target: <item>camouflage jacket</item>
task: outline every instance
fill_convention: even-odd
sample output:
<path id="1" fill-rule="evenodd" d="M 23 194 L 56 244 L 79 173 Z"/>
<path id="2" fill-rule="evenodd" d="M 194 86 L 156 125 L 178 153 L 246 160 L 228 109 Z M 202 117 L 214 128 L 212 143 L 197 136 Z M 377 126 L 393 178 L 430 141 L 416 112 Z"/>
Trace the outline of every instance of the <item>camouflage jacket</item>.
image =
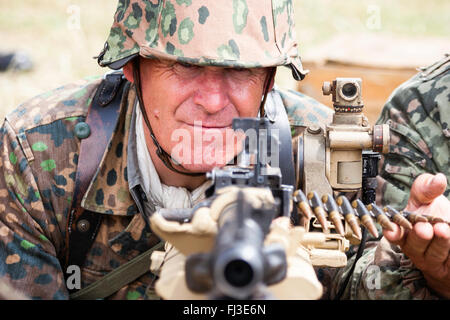
<path id="1" fill-rule="evenodd" d="M 87 79 L 36 97 L 23 104 L 7 116 L 0 132 L 0 258 L 0 276 L 15 289 L 33 299 L 65 299 L 69 297 L 62 269 L 64 254 L 68 213 L 71 206 L 80 145 L 75 126 L 83 121 L 101 79 Z M 84 208 L 104 216 L 94 242 L 81 269 L 83 287 L 95 282 L 114 269 L 152 247 L 156 241 L 131 196 L 128 183 L 127 148 L 133 107 L 136 97 L 133 88 L 123 96 L 117 127 L 103 156 L 99 168 L 91 182 L 82 202 Z M 409 265 L 406 258 L 388 245 L 379 246 L 377 241 L 373 241 L 358 264 L 343 298 L 363 299 L 370 298 L 422 298 L 430 296 L 419 272 Z M 288 113 L 294 134 L 309 124 L 330 122 L 332 110 L 301 94 L 279 90 L 280 95 Z M 108 298 L 115 299 L 147 299 L 146 290 L 152 287 L 154 276 L 148 272 Z M 318 269 L 318 275 L 325 287 L 325 298 L 332 298 L 349 268 L 340 270 Z M 375 290 L 367 285 L 374 276 L 368 270 L 374 263 L 381 266 L 381 275 L 386 275 L 382 287 Z"/>
<path id="2" fill-rule="evenodd" d="M 395 204 L 399 210 L 406 206 L 410 189 L 415 178 L 419 175 L 426 172 L 435 174 L 440 172 L 446 175 L 448 181 L 450 181 L 450 55 L 447 54 L 445 58 L 427 68 L 423 68 L 421 72 L 400 86 L 391 96 L 382 110 L 378 123 L 389 123 L 391 132 L 391 144 L 389 153 L 384 156 L 382 160 L 379 181 L 379 202 Z M 445 192 L 445 196 L 450 200 L 450 182 Z"/>

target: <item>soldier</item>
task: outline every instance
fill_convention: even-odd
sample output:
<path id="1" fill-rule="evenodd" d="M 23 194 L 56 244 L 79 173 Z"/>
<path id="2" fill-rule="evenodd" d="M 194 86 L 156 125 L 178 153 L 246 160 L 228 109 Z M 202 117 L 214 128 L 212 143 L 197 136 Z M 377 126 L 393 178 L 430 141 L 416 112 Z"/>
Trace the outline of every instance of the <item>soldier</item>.
<path id="1" fill-rule="evenodd" d="M 391 133 L 390 153 L 383 155 L 380 165 L 381 171 L 378 179 L 377 202 L 384 204 L 390 204 L 398 209 L 406 208 L 411 211 L 416 210 L 420 203 L 429 203 L 430 208 L 439 202 L 443 203 L 450 199 L 450 185 L 446 184 L 450 177 L 449 161 L 450 157 L 450 120 L 448 112 L 450 105 L 450 55 L 446 54 L 444 58 L 425 68 L 394 91 L 384 107 L 377 123 L 386 123 L 390 125 Z M 440 224 L 432 228 L 430 224 L 421 222 L 414 227 L 414 233 L 404 237 L 399 237 L 398 231 L 385 233 L 386 238 L 393 243 L 399 245 L 401 249 L 416 267 L 421 270 L 428 284 L 434 283 L 441 291 L 436 292 L 448 292 L 442 296 L 448 297 L 450 283 L 448 276 L 448 247 L 449 239 L 446 235 L 449 229 Z M 412 283 L 417 283 L 422 276 L 418 273 L 410 273 L 407 277 L 418 279 Z M 397 247 L 392 253 L 391 257 L 402 258 Z M 446 212 L 435 210 L 434 215 L 444 216 Z M 433 258 L 435 264 L 426 265 L 427 258 Z M 439 242 L 447 245 L 440 250 Z M 421 188 L 428 184 L 428 191 Z M 447 272 L 447 277 L 439 277 Z M 390 281 L 395 281 L 395 275 Z M 411 242 L 406 242 L 405 238 Z"/>
<path id="2" fill-rule="evenodd" d="M 34 299 L 68 299 L 70 290 L 81 289 L 71 298 L 144 299 L 152 297 L 155 275 L 148 271 L 148 254 L 161 246 L 144 217 L 160 208 L 190 208 L 204 198 L 204 190 L 209 186 L 204 173 L 233 159 L 239 150 L 232 135 L 231 149 L 218 142 L 230 135 L 231 118 L 264 115 L 264 102 L 270 99 L 284 105 L 294 131 L 314 123 L 325 123 L 331 120 L 331 110 L 303 95 L 277 88 L 273 85 L 276 66 L 291 67 L 294 78 L 300 81 L 305 75 L 297 50 L 291 1 L 233 0 L 232 5 L 210 0 L 197 4 L 190 0 L 160 1 L 120 1 L 109 37 L 98 59 L 100 65 L 123 70 L 126 80 L 119 74 L 112 74 L 104 79 L 88 79 L 55 90 L 32 99 L 7 116 L 0 134 L 1 155 L 0 196 L 0 273 L 14 288 Z M 372 298 L 383 298 L 383 289 L 390 298 L 401 290 L 406 298 L 438 296 L 448 297 L 448 292 L 432 283 L 419 282 L 414 288 L 402 282 L 395 288 L 389 283 Z M 367 275 L 363 266 L 355 270 L 350 288 L 353 293 L 344 298 L 368 297 L 359 291 Z M 432 246 L 448 254 L 448 244 L 440 240 Z M 195 140 L 196 129 L 202 135 L 214 135 L 216 139 Z M 436 207 L 448 210 L 450 204 L 429 199 Z M 434 211 L 418 202 L 419 209 L 431 215 Z M 405 268 L 385 272 L 402 276 Z M 341 281 L 335 278 L 330 286 L 338 287 Z M 448 272 L 441 275 L 441 281 L 448 281 Z M 373 260 L 373 251 L 362 257 Z M 405 272 L 416 272 L 414 266 L 410 266 Z M 433 187 L 426 184 L 419 187 L 426 189 Z M 211 160 L 211 149 L 216 157 Z"/>
<path id="3" fill-rule="evenodd" d="M 446 54 L 444 58 L 426 68 L 396 89 L 385 105 L 377 123 L 389 123 L 391 130 L 391 144 L 390 153 L 385 155 L 382 164 L 382 171 L 379 184 L 383 203 L 391 203 L 400 209 L 406 206 L 412 184 L 415 178 L 423 173 L 437 174 L 441 171 L 450 181 L 450 171 L 449 167 L 450 149 L 449 139 L 450 135 L 450 120 L 448 114 L 448 109 L 450 105 L 450 54 Z M 447 186 L 444 195 L 450 199 L 450 186 Z"/>

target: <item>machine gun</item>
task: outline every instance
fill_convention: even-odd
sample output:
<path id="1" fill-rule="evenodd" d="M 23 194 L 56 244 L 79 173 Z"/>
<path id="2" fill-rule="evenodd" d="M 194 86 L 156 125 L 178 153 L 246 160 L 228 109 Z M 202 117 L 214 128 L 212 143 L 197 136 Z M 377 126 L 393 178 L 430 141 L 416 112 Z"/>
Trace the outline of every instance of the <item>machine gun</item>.
<path id="1" fill-rule="evenodd" d="M 307 236 L 303 227 L 289 229 L 290 217 L 293 210 L 293 186 L 282 183 L 281 168 L 269 166 L 269 160 L 274 148 L 278 148 L 278 140 L 273 137 L 277 135 L 269 129 L 269 120 L 265 118 L 241 118 L 233 120 L 233 130 L 245 132 L 246 136 L 243 150 L 240 154 L 237 165 L 214 169 L 206 176 L 213 181 L 206 193 L 208 199 L 191 209 L 161 209 L 150 218 L 153 231 L 173 244 L 186 258 L 184 266 L 185 283 L 190 291 L 203 294 L 212 299 L 262 299 L 281 298 L 276 292 L 299 292 L 295 290 L 285 290 L 285 285 L 307 288 L 304 292 L 303 298 L 316 299 L 320 297 L 322 289 L 316 277 L 306 251 L 296 256 L 297 244 L 312 244 L 325 242 L 323 235 Z M 289 269 L 292 265 L 301 270 L 300 275 L 289 276 Z M 273 220 L 281 220 L 278 226 L 273 226 Z M 152 260 L 158 260 L 157 256 L 152 256 Z M 172 290 L 171 297 L 176 293 Z"/>
<path id="2" fill-rule="evenodd" d="M 291 211 L 289 202 L 292 196 L 293 186 L 281 184 L 281 168 L 273 168 L 269 166 L 266 155 L 271 155 L 271 136 L 268 130 L 268 118 L 242 118 L 233 120 L 233 130 L 246 132 L 246 139 L 243 151 L 240 156 L 241 165 L 215 169 L 207 176 L 214 182 L 206 194 L 214 199 L 221 189 L 232 186 L 237 186 L 241 188 L 261 188 L 272 193 L 274 201 L 263 202 L 260 207 L 255 207 L 249 200 L 245 199 L 243 190 L 239 190 L 235 201 L 223 206 L 218 213 L 218 231 L 214 248 L 210 253 L 203 253 L 192 255 L 186 260 L 186 281 L 189 288 L 196 292 L 210 292 L 210 296 L 216 298 L 250 299 L 257 298 L 264 298 L 269 296 L 263 287 L 279 282 L 285 278 L 287 271 L 287 260 L 284 248 L 279 244 L 264 245 L 264 241 L 269 231 L 273 219 L 282 216 L 289 217 Z M 256 161 L 251 167 L 248 162 L 252 159 Z M 253 142 L 249 137 L 256 138 Z M 260 150 L 266 146 L 267 150 Z"/>
<path id="3" fill-rule="evenodd" d="M 297 188 L 294 193 L 294 186 L 282 183 L 281 168 L 270 165 L 268 160 L 278 145 L 278 141 L 273 145 L 273 135 L 268 128 L 269 120 L 265 118 L 255 118 L 233 119 L 233 129 L 252 133 L 247 138 L 237 165 L 214 169 L 206 176 L 213 181 L 205 201 L 190 209 L 171 210 L 161 209 L 150 218 L 153 232 L 173 244 L 186 258 L 167 278 L 179 278 L 171 290 L 168 285 L 156 286 L 157 291 L 164 299 L 187 298 L 181 294 L 189 292 L 201 295 L 196 297 L 216 299 L 319 299 L 322 293 L 322 288 L 316 277 L 313 266 L 344 267 L 347 263 L 346 253 L 351 243 L 359 244 L 366 228 L 374 237 L 378 237 L 377 223 L 384 229 L 392 230 L 392 222 L 411 230 L 412 224 L 428 218 L 405 212 L 401 213 L 390 207 L 380 208 L 374 202 L 375 181 L 378 151 L 386 150 L 389 135 L 387 127 L 370 128 L 362 114 L 361 84 L 358 80 L 338 78 L 333 84 L 324 85 L 324 93 L 332 92 L 336 112 L 332 123 L 322 129 L 309 128 L 299 143 L 299 151 L 305 150 L 300 162 L 297 154 Z M 335 191 L 357 191 L 363 189 L 363 201 L 357 199 L 351 203 L 344 195 L 336 196 Z M 289 226 L 293 213 L 303 216 L 307 222 L 304 226 Z M 162 254 L 154 253 L 152 263 L 158 265 L 162 258 Z M 320 153 L 319 162 L 311 157 Z"/>

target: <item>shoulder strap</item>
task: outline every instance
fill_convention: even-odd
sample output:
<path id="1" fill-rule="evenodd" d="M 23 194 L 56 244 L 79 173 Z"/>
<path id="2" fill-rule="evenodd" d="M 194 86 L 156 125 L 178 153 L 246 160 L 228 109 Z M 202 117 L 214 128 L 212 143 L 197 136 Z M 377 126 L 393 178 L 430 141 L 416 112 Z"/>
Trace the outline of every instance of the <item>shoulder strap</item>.
<path id="1" fill-rule="evenodd" d="M 71 209 L 69 215 L 66 233 L 65 264 L 65 268 L 64 273 L 66 273 L 67 267 L 71 265 L 76 265 L 81 267 L 85 259 L 86 255 L 92 244 L 101 222 L 102 215 L 93 213 L 81 207 L 81 201 L 99 165 L 105 150 L 115 128 L 118 120 L 121 101 L 125 87 L 129 88 L 129 83 L 125 81 L 122 72 L 115 72 L 106 75 L 104 79 L 99 86 L 89 110 L 84 123 L 76 124 L 87 131 L 86 137 L 81 142 L 75 181 L 75 186 Z"/>
<path id="2" fill-rule="evenodd" d="M 99 280 L 80 290 L 70 295 L 70 299 L 75 300 L 86 300 L 103 299 L 113 294 L 129 283 L 130 283 L 149 271 L 151 262 L 150 258 L 153 251 L 163 248 L 165 242 L 160 242 L 143 253 L 112 271 Z"/>

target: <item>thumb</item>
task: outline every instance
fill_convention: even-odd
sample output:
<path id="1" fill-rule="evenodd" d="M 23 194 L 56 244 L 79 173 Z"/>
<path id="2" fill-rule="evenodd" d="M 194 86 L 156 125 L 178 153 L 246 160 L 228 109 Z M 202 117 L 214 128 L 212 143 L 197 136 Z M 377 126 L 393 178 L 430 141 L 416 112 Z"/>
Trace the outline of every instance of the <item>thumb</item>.
<path id="1" fill-rule="evenodd" d="M 428 173 L 424 173 L 417 177 L 412 186 L 410 195 L 409 204 L 417 207 L 422 205 L 426 205 L 430 203 L 437 197 L 442 194 L 445 190 L 447 185 L 447 181 L 445 175 L 441 173 L 434 175 Z"/>

